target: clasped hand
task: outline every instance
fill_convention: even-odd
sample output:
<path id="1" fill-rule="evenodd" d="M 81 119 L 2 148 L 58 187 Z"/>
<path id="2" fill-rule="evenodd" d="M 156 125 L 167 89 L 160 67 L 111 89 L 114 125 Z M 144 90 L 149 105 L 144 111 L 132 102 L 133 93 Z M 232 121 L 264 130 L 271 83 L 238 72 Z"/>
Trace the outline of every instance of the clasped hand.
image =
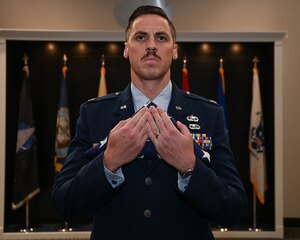
<path id="1" fill-rule="evenodd" d="M 104 153 L 104 164 L 109 170 L 113 172 L 124 165 L 136 159 L 136 158 L 142 150 L 146 142 L 149 138 L 153 143 L 157 151 L 161 158 L 180 172 L 183 172 L 187 169 L 194 168 L 195 163 L 195 159 L 193 141 L 192 137 L 187 127 L 179 121 L 177 121 L 175 126 L 170 119 L 167 113 L 163 111 L 160 107 L 156 108 L 152 106 L 150 108 L 144 107 L 131 118 L 119 122 L 110 132 L 106 149 Z"/>

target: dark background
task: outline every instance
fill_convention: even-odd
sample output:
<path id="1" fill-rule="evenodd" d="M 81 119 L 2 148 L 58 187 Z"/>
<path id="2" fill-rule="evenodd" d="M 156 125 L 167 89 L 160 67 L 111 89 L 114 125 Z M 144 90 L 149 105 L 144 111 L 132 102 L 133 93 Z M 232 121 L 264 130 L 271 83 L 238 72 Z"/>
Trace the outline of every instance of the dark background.
<path id="1" fill-rule="evenodd" d="M 4 232 L 17 231 L 25 225 L 25 206 L 15 211 L 11 210 L 13 173 L 14 171 L 19 99 L 22 76 L 23 58 L 25 52 L 29 58 L 30 73 L 29 78 L 31 89 L 35 122 L 39 161 L 40 193 L 30 201 L 30 223 L 38 231 L 55 231 L 64 226 L 63 222 L 53 208 L 51 201 L 51 190 L 54 179 L 54 168 L 53 164 L 55 141 L 56 121 L 58 104 L 63 53 L 68 57 L 67 65 L 69 69 L 67 76 L 69 106 L 72 136 L 74 136 L 75 126 L 80 104 L 91 98 L 97 97 L 100 76 L 101 54 L 105 54 L 106 66 L 106 78 L 107 88 L 109 93 L 120 91 L 130 82 L 130 67 L 128 61 L 123 58 L 123 42 L 57 42 L 35 41 L 7 41 L 6 138 L 5 215 L 4 223 L 5 227 Z M 252 186 L 249 181 L 249 161 L 248 140 L 252 94 L 253 59 L 256 55 L 260 61 L 258 65 L 264 117 L 267 165 L 267 173 L 268 189 L 265 196 L 266 202 L 264 207 L 257 202 L 257 227 L 267 230 L 275 230 L 274 167 L 274 43 L 259 42 L 255 43 L 222 43 L 218 42 L 204 43 L 180 42 L 179 47 L 179 58 L 171 65 L 172 73 L 171 79 L 181 88 L 181 81 L 182 59 L 187 56 L 188 78 L 191 92 L 216 101 L 217 95 L 219 59 L 223 57 L 224 63 L 229 123 L 229 133 L 231 146 L 236 159 L 237 165 L 248 195 L 248 209 L 240 223 L 233 226 L 234 230 L 246 230 L 253 225 L 253 197 Z M 84 218 L 80 222 L 68 224 L 79 230 L 89 230 L 91 218 Z"/>

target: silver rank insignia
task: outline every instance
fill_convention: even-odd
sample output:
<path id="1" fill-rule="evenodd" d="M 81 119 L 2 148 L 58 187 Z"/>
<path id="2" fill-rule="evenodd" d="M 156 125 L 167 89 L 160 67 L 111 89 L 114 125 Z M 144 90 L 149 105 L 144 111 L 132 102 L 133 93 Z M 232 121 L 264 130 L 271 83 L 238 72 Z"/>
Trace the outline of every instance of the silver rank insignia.
<path id="1" fill-rule="evenodd" d="M 200 125 L 196 124 L 189 124 L 189 128 L 192 130 L 199 130 L 200 129 Z"/>
<path id="2" fill-rule="evenodd" d="M 188 116 L 187 115 L 187 120 L 190 122 L 198 122 L 199 120 L 200 119 L 196 116 L 192 115 Z"/>

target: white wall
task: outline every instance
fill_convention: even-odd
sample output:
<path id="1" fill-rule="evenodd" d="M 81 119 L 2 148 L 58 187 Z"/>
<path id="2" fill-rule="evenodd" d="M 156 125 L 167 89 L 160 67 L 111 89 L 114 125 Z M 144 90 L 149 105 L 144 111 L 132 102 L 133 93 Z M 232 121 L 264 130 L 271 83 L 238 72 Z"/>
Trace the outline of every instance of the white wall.
<path id="1" fill-rule="evenodd" d="M 288 38 L 283 40 L 283 125 L 283 142 L 284 160 L 283 164 L 284 184 L 284 218 L 300 218 L 300 192 L 298 172 L 300 168 L 298 145 L 300 133 L 300 107 L 298 106 L 300 85 L 298 66 L 300 54 L 300 49 L 297 45 L 300 41 L 300 0 L 189 0 L 166 0 L 166 3 L 170 4 L 174 13 L 174 23 L 178 31 L 214 31 L 218 32 L 229 31 L 257 32 L 264 31 L 288 31 Z M 128 0 L 44 0 L 0 0 L 0 28 L 33 29 L 50 29 L 93 30 L 118 31 L 123 30 L 116 17 L 119 10 L 118 6 L 123 6 L 124 2 L 132 2 Z M 125 7 L 122 12 L 127 12 Z"/>

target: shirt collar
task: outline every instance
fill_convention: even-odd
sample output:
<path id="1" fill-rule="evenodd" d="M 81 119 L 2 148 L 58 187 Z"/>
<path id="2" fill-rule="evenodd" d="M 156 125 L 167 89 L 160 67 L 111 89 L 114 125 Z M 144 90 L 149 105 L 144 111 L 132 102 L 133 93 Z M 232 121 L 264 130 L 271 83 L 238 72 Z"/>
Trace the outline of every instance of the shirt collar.
<path id="1" fill-rule="evenodd" d="M 152 100 L 152 103 L 153 102 L 167 112 L 169 104 L 171 99 L 172 91 L 172 84 L 170 80 L 168 83 L 155 99 Z M 134 107 L 135 112 L 141 108 L 143 106 L 150 100 L 131 82 L 131 90 Z"/>

